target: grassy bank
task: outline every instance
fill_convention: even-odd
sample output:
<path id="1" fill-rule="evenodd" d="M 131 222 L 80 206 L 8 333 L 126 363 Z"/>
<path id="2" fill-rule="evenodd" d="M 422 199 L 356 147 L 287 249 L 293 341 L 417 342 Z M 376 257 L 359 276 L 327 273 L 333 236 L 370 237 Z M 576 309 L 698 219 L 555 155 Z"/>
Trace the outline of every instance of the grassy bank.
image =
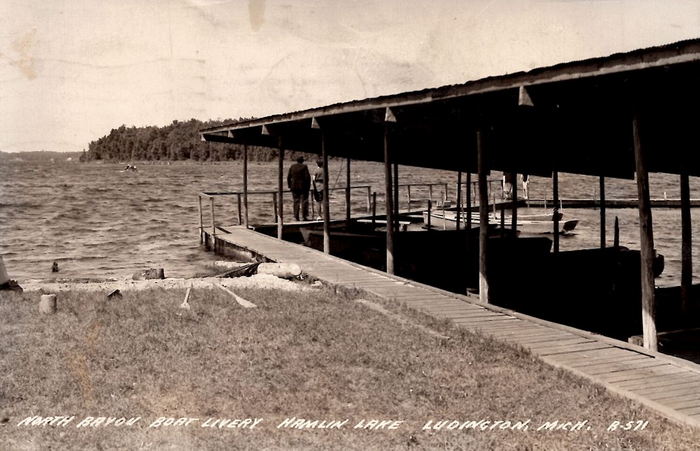
<path id="1" fill-rule="evenodd" d="M 330 448 L 553 449 L 591 448 L 692 449 L 700 440 L 700 433 L 670 423 L 633 403 L 608 395 L 600 388 L 543 364 L 524 352 L 394 307 L 413 322 L 419 322 L 447 336 L 449 340 L 437 338 L 416 327 L 394 321 L 355 302 L 352 296 L 340 296 L 326 290 L 291 292 L 264 290 L 237 290 L 238 294 L 258 305 L 256 309 L 242 309 L 225 292 L 200 289 L 192 293 L 189 311 L 177 308 L 184 297 L 184 290 L 156 290 L 124 293 L 124 299 L 108 301 L 96 293 L 61 293 L 57 315 L 40 315 L 37 305 L 39 295 L 0 295 L 2 390 L 0 394 L 0 433 L 7 449 L 59 448 L 138 449 Z M 422 430 L 429 420 L 529 421 L 528 430 Z M 287 418 L 349 421 L 339 429 L 298 429 L 276 427 Z M 134 426 L 75 427 L 86 417 L 142 417 Z M 35 415 L 45 416 L 66 415 L 76 417 L 68 426 L 17 426 L 24 418 Z M 263 418 L 254 429 L 201 427 L 208 418 L 227 419 Z M 589 421 L 580 431 L 537 431 L 540 424 L 549 421 Z M 375 431 L 352 428 L 360 421 L 373 419 L 404 421 L 396 429 Z M 649 420 L 643 431 L 606 431 L 612 421 Z M 148 428 L 157 417 L 198 418 L 188 425 Z"/>

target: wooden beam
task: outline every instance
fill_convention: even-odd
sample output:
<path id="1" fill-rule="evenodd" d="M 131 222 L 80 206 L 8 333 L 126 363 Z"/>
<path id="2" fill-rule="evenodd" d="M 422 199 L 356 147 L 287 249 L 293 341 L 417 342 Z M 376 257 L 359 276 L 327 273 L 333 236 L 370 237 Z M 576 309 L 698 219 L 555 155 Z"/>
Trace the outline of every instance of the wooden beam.
<path id="1" fill-rule="evenodd" d="M 558 254 L 559 250 L 559 202 L 558 179 L 558 172 L 553 170 L 552 175 L 552 182 L 553 204 L 553 252 Z"/>
<path id="2" fill-rule="evenodd" d="M 278 194 L 277 199 L 278 203 L 277 230 L 277 237 L 281 240 L 283 236 L 283 229 L 284 225 L 283 216 L 284 195 L 283 186 L 283 172 L 284 150 L 282 144 L 282 140 L 281 136 L 278 136 L 277 145 L 278 143 Z"/>
<path id="3" fill-rule="evenodd" d="M 392 226 L 394 222 L 393 213 L 393 190 L 391 160 L 390 137 L 390 124 L 385 121 L 384 132 L 384 161 L 385 183 L 385 195 L 386 231 L 386 272 L 390 274 L 394 274 L 394 227 Z"/>
<path id="4" fill-rule="evenodd" d="M 245 227 L 248 228 L 249 227 L 248 202 L 248 146 L 245 144 L 243 152 L 243 218 Z"/>
<path id="5" fill-rule="evenodd" d="M 681 217 L 682 253 L 681 284 L 680 292 L 681 294 L 681 308 L 684 313 L 689 312 L 690 302 L 690 293 L 692 285 L 693 274 L 692 259 L 692 223 L 690 205 L 690 195 L 689 176 L 686 174 L 680 174 Z"/>
<path id="6" fill-rule="evenodd" d="M 655 288 L 653 270 L 654 248 L 652 214 L 649 191 L 649 184 L 645 151 L 640 135 L 640 114 L 636 111 L 632 121 L 634 150 L 638 193 L 640 228 L 641 276 L 642 311 L 643 341 L 644 347 L 653 351 L 657 351 L 657 339 L 655 317 Z"/>
<path id="7" fill-rule="evenodd" d="M 462 191 L 461 184 L 462 186 L 462 171 L 458 171 L 457 176 L 457 206 L 456 225 L 456 229 L 460 231 L 461 225 L 461 215 L 462 207 L 461 209 L 462 197 L 461 195 Z"/>
<path id="8" fill-rule="evenodd" d="M 477 128 L 476 135 L 477 146 L 479 198 L 480 227 L 479 240 L 479 295 L 482 302 L 489 303 L 489 288 L 487 274 L 487 255 L 489 214 L 487 182 L 488 168 L 486 158 L 486 151 L 483 140 L 483 135 L 481 130 Z"/>
<path id="9" fill-rule="evenodd" d="M 351 158 L 348 157 L 346 160 L 346 189 L 345 193 L 346 213 L 346 220 L 350 222 L 351 216 Z"/>
<path id="10" fill-rule="evenodd" d="M 599 182 L 599 189 L 600 223 L 600 247 L 605 249 L 606 245 L 606 209 L 605 186 L 605 177 L 600 175 Z"/>

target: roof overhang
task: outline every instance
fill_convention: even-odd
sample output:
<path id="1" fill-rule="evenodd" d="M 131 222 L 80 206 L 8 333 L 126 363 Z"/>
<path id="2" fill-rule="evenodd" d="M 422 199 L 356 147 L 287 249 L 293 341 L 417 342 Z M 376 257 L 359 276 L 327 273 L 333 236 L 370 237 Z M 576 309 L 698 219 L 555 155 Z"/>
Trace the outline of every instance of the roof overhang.
<path id="1" fill-rule="evenodd" d="M 637 112 L 640 116 L 642 141 L 648 156 L 649 171 L 700 175 L 700 167 L 692 167 L 700 95 L 700 39 L 652 48 L 473 81 L 467 83 L 373 98 L 238 122 L 201 130 L 202 138 L 208 141 L 276 147 L 280 139 L 285 149 L 319 154 L 322 133 L 329 155 L 374 161 L 383 161 L 385 119 L 388 107 L 397 121 L 391 124 L 390 142 L 396 162 L 407 165 L 476 172 L 476 129 L 482 130 L 486 138 L 489 167 L 493 169 L 543 175 L 555 170 L 583 174 L 630 178 L 634 175 L 634 157 L 632 147 L 632 117 Z"/>

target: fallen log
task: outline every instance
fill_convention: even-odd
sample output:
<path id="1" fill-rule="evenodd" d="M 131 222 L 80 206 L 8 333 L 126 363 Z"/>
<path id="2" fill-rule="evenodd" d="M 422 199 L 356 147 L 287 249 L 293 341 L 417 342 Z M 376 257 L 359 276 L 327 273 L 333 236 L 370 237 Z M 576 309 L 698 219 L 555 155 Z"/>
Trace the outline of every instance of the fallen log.
<path id="1" fill-rule="evenodd" d="M 298 264 L 290 263 L 260 263 L 257 269 L 257 274 L 268 274 L 273 275 L 277 277 L 288 279 L 298 277 L 301 275 L 301 268 Z"/>
<path id="2" fill-rule="evenodd" d="M 247 277 L 257 273 L 258 266 L 261 263 L 252 263 L 244 266 L 239 267 L 232 269 L 220 274 L 214 277 L 222 278 Z"/>

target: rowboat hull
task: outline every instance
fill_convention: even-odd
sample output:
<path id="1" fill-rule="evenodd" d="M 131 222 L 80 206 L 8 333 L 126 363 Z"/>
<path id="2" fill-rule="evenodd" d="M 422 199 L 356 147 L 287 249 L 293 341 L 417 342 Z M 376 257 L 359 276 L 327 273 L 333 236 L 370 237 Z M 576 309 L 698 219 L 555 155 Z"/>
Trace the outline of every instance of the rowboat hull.
<path id="1" fill-rule="evenodd" d="M 553 218 L 551 213 L 545 214 L 528 214 L 518 215 L 516 226 L 519 232 L 527 234 L 553 234 Z M 432 211 L 430 214 L 430 224 L 434 227 L 448 229 L 455 229 L 457 220 L 457 212 L 452 210 Z M 563 213 L 559 213 L 559 234 L 565 234 L 573 232 L 578 224 L 578 219 L 563 220 Z M 489 225 L 499 225 L 501 222 L 501 216 L 489 213 Z M 471 223 L 472 227 L 479 226 L 480 222 L 480 217 L 478 213 L 472 213 L 471 218 Z M 467 217 L 466 213 L 462 212 L 460 216 L 462 226 L 466 225 Z M 505 227 L 510 227 L 511 223 L 511 218 L 507 216 L 503 220 Z M 424 223 L 428 224 L 428 212 L 423 212 Z"/>

